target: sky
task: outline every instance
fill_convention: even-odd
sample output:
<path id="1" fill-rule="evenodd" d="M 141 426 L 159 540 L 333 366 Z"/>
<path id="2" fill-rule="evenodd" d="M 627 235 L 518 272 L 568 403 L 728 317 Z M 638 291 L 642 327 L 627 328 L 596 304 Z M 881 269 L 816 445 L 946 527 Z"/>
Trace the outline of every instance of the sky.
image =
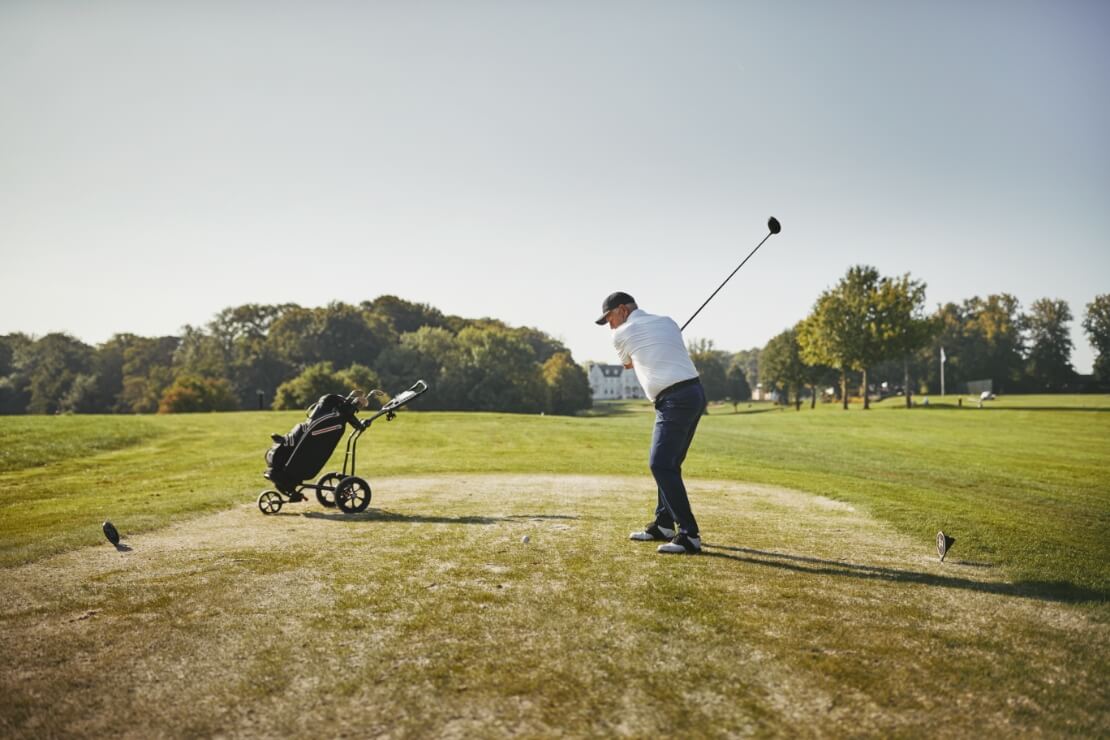
<path id="1" fill-rule="evenodd" d="M 770 215 L 784 225 L 691 324 L 685 335 L 733 351 L 758 346 L 808 314 L 818 296 L 856 263 L 926 282 L 928 306 L 1006 291 L 1027 306 L 1045 296 L 1070 303 L 1076 370 L 1089 373 L 1094 355 L 1079 324 L 1087 304 L 1110 284 L 1110 2 L 1072 0 L 688 2 L 597 0 L 450 2 L 72 2 L 4 0 L 0 16 L 0 333 L 64 331 L 93 344 L 121 331 L 155 336 L 206 323 L 225 307 L 247 303 L 355 303 L 388 293 L 467 317 L 490 316 L 540 329 L 564 341 L 578 361 L 615 362 L 608 329 L 593 323 L 608 292 L 629 291 L 644 309 L 684 322 L 765 234 Z"/>

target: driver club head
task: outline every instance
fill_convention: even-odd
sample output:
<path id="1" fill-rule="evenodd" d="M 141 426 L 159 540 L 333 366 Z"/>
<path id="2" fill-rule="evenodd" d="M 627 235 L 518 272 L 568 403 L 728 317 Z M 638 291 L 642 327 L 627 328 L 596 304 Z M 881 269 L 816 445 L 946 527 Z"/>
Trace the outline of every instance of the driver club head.
<path id="1" fill-rule="evenodd" d="M 774 217 L 770 217 L 768 221 L 768 227 L 771 234 L 776 234 L 780 233 L 781 229 L 781 225 L 779 221 Z"/>
<path id="2" fill-rule="evenodd" d="M 120 541 L 120 536 L 115 526 L 109 521 L 105 521 L 102 526 L 103 532 L 110 543 L 115 546 L 118 546 Z"/>

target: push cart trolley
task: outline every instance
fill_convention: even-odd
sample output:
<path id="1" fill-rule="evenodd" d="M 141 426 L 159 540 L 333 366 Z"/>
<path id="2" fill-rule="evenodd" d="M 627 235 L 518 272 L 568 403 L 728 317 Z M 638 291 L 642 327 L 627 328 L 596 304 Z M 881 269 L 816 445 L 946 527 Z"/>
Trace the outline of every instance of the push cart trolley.
<path id="1" fill-rule="evenodd" d="M 384 416 L 388 422 L 393 420 L 398 410 L 427 391 L 428 387 L 424 380 L 419 381 L 390 400 L 365 420 L 357 418 L 357 412 L 368 404 L 368 397 L 354 390 L 346 397 L 335 394 L 324 395 L 308 411 L 308 420 L 297 425 L 287 435 L 271 434 L 274 444 L 266 454 L 268 468 L 263 474 L 275 487 L 258 494 L 257 505 L 264 515 L 278 514 L 284 504 L 306 501 L 305 491 L 314 491 L 318 502 L 327 507 L 337 507 L 348 515 L 366 510 L 373 494 L 367 481 L 355 474 L 357 440 L 376 420 Z M 347 439 L 342 471 L 325 473 L 314 483 L 310 482 L 326 464 L 348 424 L 353 428 Z M 380 391 L 371 391 L 370 395 L 387 395 Z"/>

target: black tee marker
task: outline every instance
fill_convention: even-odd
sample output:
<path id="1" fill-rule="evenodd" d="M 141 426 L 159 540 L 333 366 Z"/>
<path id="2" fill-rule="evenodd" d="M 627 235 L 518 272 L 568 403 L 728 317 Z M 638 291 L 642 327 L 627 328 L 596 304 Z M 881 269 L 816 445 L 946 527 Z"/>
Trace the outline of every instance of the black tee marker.
<path id="1" fill-rule="evenodd" d="M 118 546 L 120 541 L 120 537 L 118 531 L 110 521 L 105 521 L 102 528 L 106 537 L 111 544 Z"/>

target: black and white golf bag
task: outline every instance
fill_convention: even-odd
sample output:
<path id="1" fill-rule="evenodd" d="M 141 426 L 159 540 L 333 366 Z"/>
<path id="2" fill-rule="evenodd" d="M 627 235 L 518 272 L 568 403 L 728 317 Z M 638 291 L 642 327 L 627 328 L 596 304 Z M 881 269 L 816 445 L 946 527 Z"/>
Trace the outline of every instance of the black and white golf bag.
<path id="1" fill-rule="evenodd" d="M 307 412 L 307 420 L 298 424 L 286 435 L 271 434 L 275 444 L 264 454 L 268 467 L 265 474 L 282 492 L 289 493 L 301 482 L 315 477 L 325 465 L 343 436 L 347 424 L 360 425 L 355 413 L 358 409 L 357 397 L 328 394 L 320 398 Z"/>

